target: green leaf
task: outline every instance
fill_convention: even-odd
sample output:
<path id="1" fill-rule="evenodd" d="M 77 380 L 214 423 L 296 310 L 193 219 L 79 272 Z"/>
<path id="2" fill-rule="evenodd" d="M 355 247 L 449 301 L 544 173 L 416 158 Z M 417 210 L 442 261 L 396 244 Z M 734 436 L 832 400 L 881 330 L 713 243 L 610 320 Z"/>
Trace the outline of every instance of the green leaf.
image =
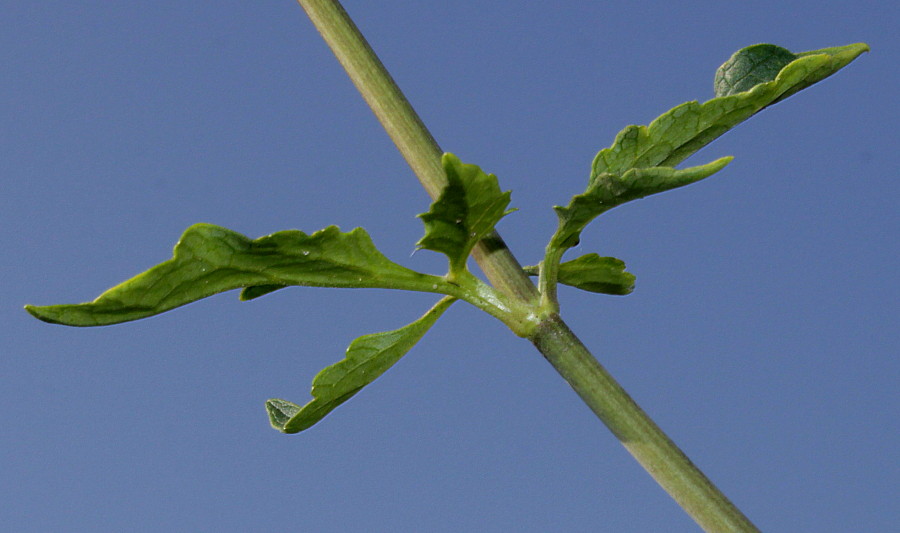
<path id="1" fill-rule="evenodd" d="M 244 297 L 248 299 L 287 285 L 332 287 L 394 288 L 430 292 L 444 292 L 450 286 L 443 278 L 415 272 L 390 261 L 375 248 L 365 230 L 358 228 L 344 234 L 334 225 L 310 235 L 294 230 L 279 232 L 253 240 L 233 231 L 210 224 L 196 224 L 187 229 L 175 247 L 173 258 L 105 292 L 92 302 L 80 304 L 44 306 L 26 306 L 27 312 L 44 321 L 74 326 L 93 326 L 113 324 L 148 317 L 227 290 L 250 287 Z"/>
<path id="2" fill-rule="evenodd" d="M 794 54 L 796 58 L 780 69 L 773 80 L 757 84 L 744 91 L 718 97 L 701 104 L 695 101 L 682 104 L 662 115 L 646 126 L 628 126 L 618 134 L 612 146 L 599 151 L 592 164 L 592 178 L 606 173 L 621 174 L 632 168 L 639 168 L 676 165 L 736 125 L 763 109 L 835 73 L 869 49 L 864 43 Z M 746 87 L 737 80 L 719 81 L 720 77 L 728 75 L 729 63 L 737 63 L 748 55 L 747 49 L 738 52 L 722 67 L 726 72 L 717 77 L 717 87 L 727 92 L 729 83 L 740 90 Z M 772 67 L 787 58 L 782 52 L 775 52 L 776 58 L 765 65 Z M 771 75 L 771 69 L 761 69 L 766 71 L 766 76 Z M 765 49 L 749 47 L 758 52 Z"/>
<path id="3" fill-rule="evenodd" d="M 559 219 L 559 226 L 551 241 L 551 247 L 566 249 L 577 244 L 581 232 L 587 224 L 600 214 L 626 202 L 693 183 L 709 176 L 722 169 L 731 161 L 733 157 L 724 157 L 707 164 L 683 169 L 677 169 L 669 167 L 633 168 L 620 175 L 606 173 L 595 176 L 584 193 L 574 196 L 567 207 L 554 206 Z"/>
<path id="4" fill-rule="evenodd" d="M 279 399 L 270 399 L 266 403 L 271 425 L 283 433 L 297 433 L 312 426 L 337 407 L 385 372 L 415 345 L 448 307 L 456 300 L 446 296 L 418 320 L 398 330 L 362 336 L 353 341 L 348 348 L 344 359 L 320 371 L 313 380 L 311 393 L 314 398 L 303 406 Z"/>
<path id="5" fill-rule="evenodd" d="M 442 163 L 449 183 L 427 213 L 419 215 L 425 226 L 425 236 L 417 243 L 418 247 L 443 253 L 449 257 L 451 276 L 466 270 L 466 261 L 475 244 L 490 233 L 501 218 L 515 210 L 506 210 L 510 200 L 510 191 L 501 192 L 496 176 L 484 173 L 477 165 L 463 164 L 454 154 L 443 154 Z"/>
<path id="6" fill-rule="evenodd" d="M 558 274 L 558 282 L 591 292 L 614 295 L 627 295 L 634 290 L 635 275 L 625 271 L 625 262 L 612 257 L 602 257 L 594 252 L 560 264 Z M 539 266 L 528 266 L 523 268 L 528 275 L 535 276 L 539 274 Z"/>

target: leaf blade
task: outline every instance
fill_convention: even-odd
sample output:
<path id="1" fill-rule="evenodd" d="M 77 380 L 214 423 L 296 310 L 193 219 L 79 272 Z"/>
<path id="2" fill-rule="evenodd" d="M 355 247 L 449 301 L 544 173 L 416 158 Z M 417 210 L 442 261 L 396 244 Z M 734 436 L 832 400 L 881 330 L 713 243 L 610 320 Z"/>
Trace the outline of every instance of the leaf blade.
<path id="1" fill-rule="evenodd" d="M 729 156 L 721 158 L 707 164 L 683 169 L 668 167 L 632 168 L 620 176 L 608 173 L 597 176 L 593 179 L 584 193 L 573 196 L 566 207 L 554 206 L 559 219 L 559 226 L 551 241 L 551 247 L 565 249 L 577 244 L 581 231 L 595 218 L 605 212 L 626 202 L 687 185 L 708 177 L 724 168 L 733 158 Z"/>
<path id="2" fill-rule="evenodd" d="M 401 359 L 424 335 L 455 299 L 451 297 L 445 297 L 420 318 L 408 325 L 396 330 L 362 336 L 353 341 L 347 349 L 344 359 L 323 369 L 314 378 L 311 391 L 313 399 L 303 406 L 279 399 L 267 400 L 266 405 L 272 427 L 284 433 L 296 433 L 309 428 L 380 376 Z"/>
<path id="3" fill-rule="evenodd" d="M 420 249 L 427 249 L 445 254 L 450 262 L 450 273 L 454 275 L 464 270 L 466 261 L 475 244 L 492 232 L 499 220 L 514 210 L 507 210 L 511 192 L 501 192 L 495 175 L 486 173 L 476 165 L 462 163 L 455 155 L 446 152 L 441 159 L 448 182 L 440 196 L 431 206 L 428 212 L 419 215 L 425 226 L 425 234 L 416 245 Z"/>
<path id="4" fill-rule="evenodd" d="M 567 285 L 590 292 L 612 295 L 627 295 L 634 291 L 635 275 L 627 271 L 623 261 L 613 257 L 602 257 L 595 253 L 590 253 L 560 264 L 558 274 L 558 282 Z M 527 266 L 522 268 L 531 276 L 538 276 L 540 272 L 539 266 Z"/>
<path id="5" fill-rule="evenodd" d="M 296 230 L 283 231 L 252 240 L 238 233 L 219 226 L 200 223 L 188 228 L 174 248 L 172 258 L 106 291 L 89 303 L 26 307 L 27 312 L 46 322 L 75 326 L 94 326 L 114 324 L 148 317 L 227 290 L 257 287 L 253 297 L 286 285 L 359 288 L 396 288 L 438 293 L 447 284 L 442 278 L 415 272 L 390 261 L 377 250 L 366 232 L 360 227 L 344 234 L 334 225 L 309 235 Z"/>

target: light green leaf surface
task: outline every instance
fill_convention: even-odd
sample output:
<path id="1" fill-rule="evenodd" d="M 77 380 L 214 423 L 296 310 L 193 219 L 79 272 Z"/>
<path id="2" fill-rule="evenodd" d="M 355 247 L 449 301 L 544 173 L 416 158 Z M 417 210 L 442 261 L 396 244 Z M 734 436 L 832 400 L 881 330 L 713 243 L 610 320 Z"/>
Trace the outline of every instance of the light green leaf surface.
<path id="1" fill-rule="evenodd" d="M 602 257 L 595 253 L 590 253 L 560 264 L 558 274 L 558 282 L 567 285 L 586 291 L 612 295 L 628 295 L 634 290 L 635 276 L 625 270 L 625 263 L 617 258 L 609 257 Z M 531 276 L 539 275 L 539 266 L 527 266 L 522 268 Z"/>
<path id="2" fill-rule="evenodd" d="M 711 175 L 725 167 L 733 158 L 724 157 L 707 164 L 683 169 L 677 169 L 669 167 L 633 168 L 626 171 L 621 177 L 615 174 L 606 173 L 593 177 L 585 193 L 574 196 L 567 207 L 554 206 L 559 219 L 559 226 L 551 241 L 551 247 L 563 249 L 576 245 L 582 229 L 597 216 L 606 211 L 626 202 L 696 182 Z"/>
<path id="3" fill-rule="evenodd" d="M 80 304 L 44 306 L 25 306 L 29 313 L 44 321 L 74 326 L 99 326 L 140 319 L 231 289 L 250 287 L 246 300 L 287 285 L 331 287 L 391 288 L 435 292 L 453 289 L 443 278 L 415 272 L 390 261 L 376 249 L 367 233 L 360 227 L 344 234 L 334 225 L 310 235 L 294 230 L 279 232 L 253 240 L 231 230 L 210 224 L 196 224 L 187 229 L 175 247 L 173 258 L 105 292 L 92 302 Z"/>
<path id="4" fill-rule="evenodd" d="M 338 406 L 347 400 L 390 368 L 415 345 L 442 314 L 455 300 L 449 296 L 440 301 L 423 316 L 414 322 L 398 330 L 362 336 L 353 341 L 348 348 L 344 359 L 320 371 L 313 380 L 311 393 L 314 398 L 303 407 L 282 399 L 267 400 L 266 405 L 272 427 L 286 433 L 297 433 L 313 425 Z"/>
<path id="5" fill-rule="evenodd" d="M 611 147 L 601 150 L 593 160 L 591 177 L 595 177 L 606 173 L 621 174 L 632 168 L 663 166 L 674 166 L 739 123 L 765 108 L 835 73 L 870 48 L 863 42 L 851 45 L 817 50 L 795 54 L 796 58 L 781 69 L 773 80 L 756 85 L 745 91 L 718 97 L 701 104 L 695 101 L 684 103 L 662 115 L 646 126 L 628 126 L 619 133 Z"/>
<path id="6" fill-rule="evenodd" d="M 454 154 L 443 154 L 442 163 L 449 183 L 427 213 L 419 215 L 425 226 L 425 235 L 416 245 L 421 249 L 427 249 L 443 253 L 449 257 L 451 277 L 466 269 L 466 261 L 475 244 L 490 233 L 501 218 L 513 211 L 506 209 L 510 201 L 510 192 L 501 192 L 496 176 L 484 173 L 477 165 L 463 164 Z"/>

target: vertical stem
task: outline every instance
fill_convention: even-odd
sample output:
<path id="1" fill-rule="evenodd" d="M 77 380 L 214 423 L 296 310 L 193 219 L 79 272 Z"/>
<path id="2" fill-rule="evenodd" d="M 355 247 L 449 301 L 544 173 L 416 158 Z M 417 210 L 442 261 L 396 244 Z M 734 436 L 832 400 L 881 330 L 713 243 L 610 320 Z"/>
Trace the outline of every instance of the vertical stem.
<path id="1" fill-rule="evenodd" d="M 733 505 L 640 408 L 599 363 L 554 312 L 549 312 L 530 340 L 636 459 L 700 526 L 711 532 L 758 532 L 752 523 Z M 432 198 L 439 194 L 446 182 L 439 161 L 442 151 L 337 0 L 298 0 L 334 53 Z M 480 243 L 472 255 L 495 287 L 524 302 L 537 305 L 538 292 L 496 233 Z"/>

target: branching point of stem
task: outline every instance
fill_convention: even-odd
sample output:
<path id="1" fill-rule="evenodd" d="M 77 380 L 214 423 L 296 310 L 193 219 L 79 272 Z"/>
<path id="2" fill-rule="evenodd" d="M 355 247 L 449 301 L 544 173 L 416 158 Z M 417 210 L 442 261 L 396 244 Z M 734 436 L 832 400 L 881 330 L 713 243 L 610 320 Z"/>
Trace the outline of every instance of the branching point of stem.
<path id="1" fill-rule="evenodd" d="M 691 517 L 707 531 L 726 532 L 752 532 L 757 530 L 660 430 L 594 358 L 555 313 L 548 313 L 529 336 L 535 346 L 648 471 L 679 503 Z M 298 0 L 346 70 L 348 74 L 431 196 L 435 199 L 446 184 L 440 162 L 441 150 L 340 4 L 335 0 Z M 496 289 L 528 305 L 535 305 L 539 293 L 495 231 L 480 242 L 472 254 Z M 555 306 L 555 279 L 549 272 L 544 281 L 548 311 Z"/>

